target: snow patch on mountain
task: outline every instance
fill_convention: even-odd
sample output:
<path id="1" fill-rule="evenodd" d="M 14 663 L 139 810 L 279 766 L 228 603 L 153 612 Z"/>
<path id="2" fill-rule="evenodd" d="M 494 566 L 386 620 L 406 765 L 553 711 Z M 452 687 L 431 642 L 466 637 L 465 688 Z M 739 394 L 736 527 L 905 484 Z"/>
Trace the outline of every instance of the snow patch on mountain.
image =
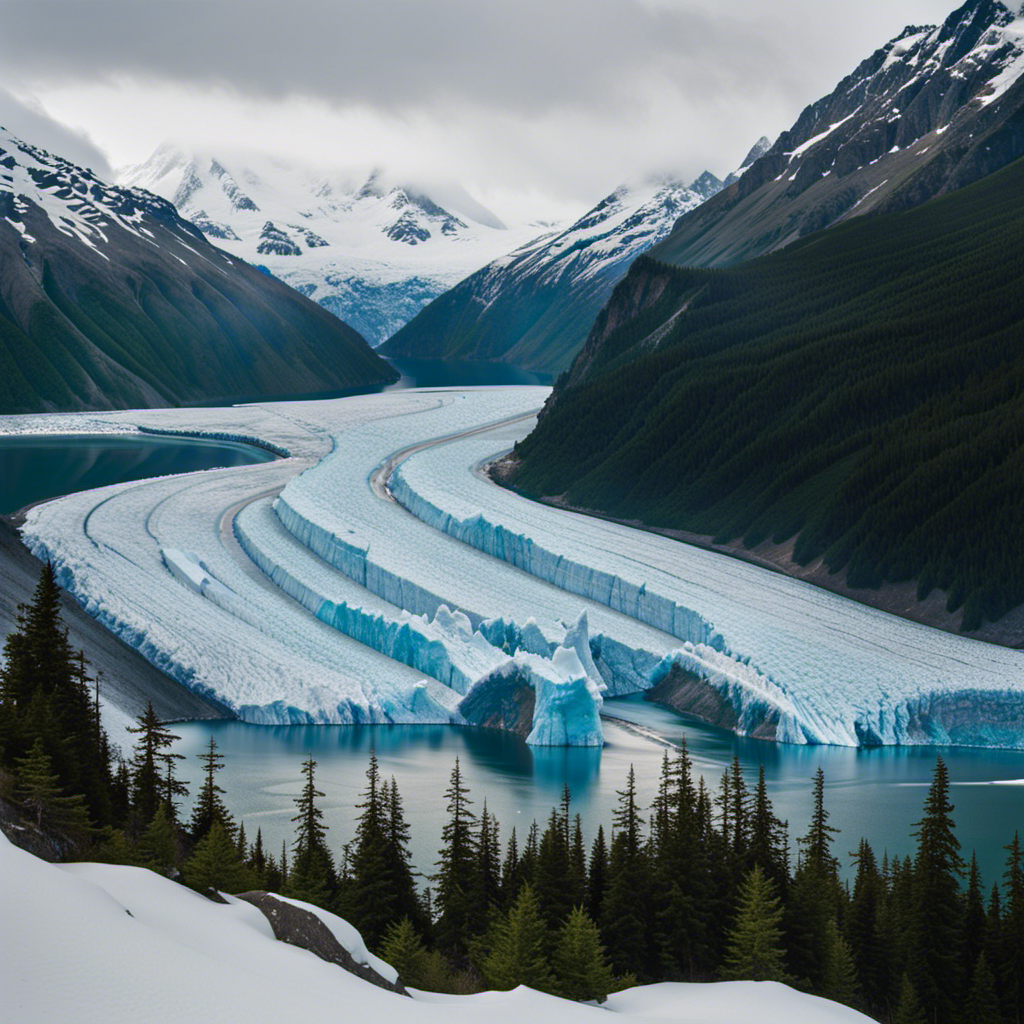
<path id="1" fill-rule="evenodd" d="M 538 234 L 536 225 L 509 227 L 461 188 L 451 184 L 422 187 L 390 180 L 379 168 L 361 180 L 342 173 L 328 173 L 266 157 L 189 154 L 165 143 L 143 164 L 121 170 L 117 179 L 124 185 L 141 186 L 172 201 L 180 213 L 230 253 L 263 268 L 348 322 L 374 345 L 384 341 L 429 301 L 499 255 L 514 249 Z"/>

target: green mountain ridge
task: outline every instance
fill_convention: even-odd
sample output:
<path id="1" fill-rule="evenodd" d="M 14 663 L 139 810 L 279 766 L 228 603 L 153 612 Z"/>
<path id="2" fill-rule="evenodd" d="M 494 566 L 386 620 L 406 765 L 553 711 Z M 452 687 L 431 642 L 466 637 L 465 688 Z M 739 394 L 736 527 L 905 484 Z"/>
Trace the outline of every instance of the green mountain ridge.
<path id="1" fill-rule="evenodd" d="M 807 237 L 776 254 L 726 269 L 673 268 L 642 257 L 618 287 L 570 371 L 561 378 L 536 430 L 518 446 L 515 485 L 531 495 L 564 495 L 570 503 L 609 514 L 755 545 L 768 537 L 779 543 L 796 535 L 795 560 L 803 565 L 820 556 L 853 587 L 877 587 L 884 581 L 917 580 L 919 598 L 937 587 L 948 592 L 950 611 L 964 606 L 963 629 L 974 629 L 1024 601 L 1024 252 L 1024 160 L 976 183 L 909 211 L 856 220 Z"/>
<path id="2" fill-rule="evenodd" d="M 353 330 L 313 302 L 255 268 L 215 248 L 167 202 L 141 190 L 110 187 L 87 171 L 0 132 L 0 413 L 141 407 L 340 389 L 394 381 L 398 374 Z"/>

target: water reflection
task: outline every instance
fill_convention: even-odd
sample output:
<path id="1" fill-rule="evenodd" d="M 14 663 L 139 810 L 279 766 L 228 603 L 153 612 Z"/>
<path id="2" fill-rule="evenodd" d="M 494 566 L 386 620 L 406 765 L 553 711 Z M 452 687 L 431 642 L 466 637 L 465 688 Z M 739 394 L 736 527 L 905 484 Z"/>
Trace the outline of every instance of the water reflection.
<path id="1" fill-rule="evenodd" d="M 301 763 L 310 752 L 318 762 L 317 777 L 333 849 L 352 838 L 370 750 L 375 749 L 383 776 L 397 780 L 413 833 L 413 858 L 423 871 L 434 864 L 445 817 L 445 792 L 456 756 L 477 813 L 484 801 L 500 821 L 504 843 L 513 826 L 521 840 L 533 819 L 543 824 L 567 782 L 589 842 L 600 823 L 607 828 L 630 766 L 635 766 L 639 800 L 646 807 L 654 797 L 663 754 L 685 738 L 696 768 L 713 790 L 734 755 L 738 756 L 752 785 L 763 762 L 776 812 L 790 823 L 791 846 L 806 829 L 811 808 L 810 779 L 820 764 L 826 774 L 826 806 L 840 831 L 834 849 L 846 868 L 861 835 L 870 837 L 879 855 L 913 853 L 912 824 L 918 821 L 937 752 L 934 748 L 854 750 L 841 748 L 796 747 L 742 739 L 634 698 L 608 702 L 609 712 L 631 724 L 607 721 L 605 748 L 535 748 L 507 734 L 482 729 L 439 726 L 264 727 L 232 723 L 189 723 L 174 727 L 183 737 L 176 749 L 189 757 L 183 764 L 194 795 L 202 771 L 197 755 L 213 734 L 228 763 L 219 781 L 227 791 L 227 801 L 253 835 L 257 826 L 275 850 L 290 836 Z M 1024 780 L 1024 751 L 942 750 L 950 770 L 958 831 L 967 856 L 975 846 L 988 885 L 1001 876 L 1005 845 L 1024 824 L 1024 785 L 992 785 L 993 781 Z"/>

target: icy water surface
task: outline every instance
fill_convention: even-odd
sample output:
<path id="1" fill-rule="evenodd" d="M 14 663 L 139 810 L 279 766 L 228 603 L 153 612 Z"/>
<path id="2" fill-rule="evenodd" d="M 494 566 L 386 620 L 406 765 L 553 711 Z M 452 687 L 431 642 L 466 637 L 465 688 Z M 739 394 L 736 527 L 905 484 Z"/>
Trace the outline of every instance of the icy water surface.
<path id="1" fill-rule="evenodd" d="M 219 777 L 229 805 L 244 821 L 251 838 L 259 826 L 274 851 L 290 835 L 295 796 L 300 792 L 300 763 L 312 752 L 333 850 L 352 839 L 355 804 L 360 801 L 370 749 L 375 749 L 384 777 L 395 776 L 413 832 L 413 855 L 419 870 L 431 870 L 445 817 L 443 795 L 456 756 L 478 812 L 484 800 L 500 820 L 503 846 L 514 825 L 521 841 L 535 817 L 542 826 L 567 781 L 572 791 L 574 812 L 580 812 L 588 838 L 600 825 L 610 826 L 617 793 L 633 763 L 642 800 L 647 805 L 654 795 L 662 754 L 685 735 L 697 769 L 714 788 L 725 766 L 738 754 L 752 786 L 763 761 L 777 814 L 789 820 L 792 844 L 806 828 L 810 807 L 810 778 L 820 763 L 825 772 L 830 823 L 841 829 L 834 848 L 846 868 L 861 835 L 868 835 L 878 853 L 913 854 L 912 825 L 918 821 L 937 753 L 936 748 L 888 748 L 865 750 L 830 747 L 799 747 L 748 740 L 691 722 L 672 712 L 633 697 L 606 702 L 606 712 L 632 725 L 606 720 L 604 750 L 530 748 L 516 738 L 490 730 L 436 726 L 265 727 L 234 723 L 186 723 L 174 727 L 183 739 L 175 748 L 189 757 L 182 765 L 194 795 L 202 771 L 196 756 L 213 736 L 227 761 Z M 958 832 L 968 857 L 975 846 L 987 885 L 1001 877 L 1005 845 L 1017 829 L 1024 831 L 1024 752 L 949 748 L 940 751 L 950 768 Z"/>
<path id="2" fill-rule="evenodd" d="M 265 462 L 275 458 L 271 453 L 253 446 L 229 442 L 148 435 L 115 436 L 109 435 L 87 436 L 18 435 L 0 438 L 0 514 L 9 514 L 30 504 L 65 494 L 121 482 L 176 473 Z"/>

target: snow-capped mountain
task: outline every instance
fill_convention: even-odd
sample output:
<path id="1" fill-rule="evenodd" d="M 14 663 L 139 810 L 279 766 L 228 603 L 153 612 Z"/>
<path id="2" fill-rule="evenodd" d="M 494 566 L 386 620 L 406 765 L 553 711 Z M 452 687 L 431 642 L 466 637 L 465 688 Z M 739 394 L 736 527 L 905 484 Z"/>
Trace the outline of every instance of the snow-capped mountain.
<path id="1" fill-rule="evenodd" d="M 360 331 L 373 344 L 379 344 L 414 316 L 426 303 L 484 264 L 538 234 L 536 225 L 511 229 L 461 188 L 446 186 L 425 190 L 389 180 L 380 169 L 360 180 L 340 173 L 330 174 L 258 155 L 190 154 L 164 144 L 145 163 L 119 172 L 121 184 L 144 187 L 164 197 L 216 244 L 286 282 Z"/>
<path id="2" fill-rule="evenodd" d="M 142 189 L 110 186 L 90 171 L 21 140 L 0 127 L 0 379 L 0 412 L 174 404 L 232 396 L 314 391 L 385 382 L 394 374 L 355 332 L 300 295 L 214 247 L 165 200 Z"/>
<path id="3" fill-rule="evenodd" d="M 723 182 L 707 171 L 689 185 L 674 179 L 654 179 L 638 184 L 620 186 L 567 229 L 550 233 L 489 264 L 434 301 L 381 349 L 392 356 L 494 360 L 512 363 L 531 370 L 557 372 L 567 367 L 584 340 L 595 316 L 633 260 L 666 236 L 679 216 L 696 207 L 720 190 Z"/>
<path id="4" fill-rule="evenodd" d="M 685 265 L 722 265 L 757 256 L 851 216 L 904 209 L 967 184 L 1024 155 L 1024 133 L 1019 129 L 1024 96 L 1024 8 L 993 0 L 971 0 L 938 26 L 910 27 L 866 59 L 829 94 L 806 108 L 795 124 L 749 166 L 742 177 L 701 208 L 687 215 L 652 255 L 662 261 Z"/>

